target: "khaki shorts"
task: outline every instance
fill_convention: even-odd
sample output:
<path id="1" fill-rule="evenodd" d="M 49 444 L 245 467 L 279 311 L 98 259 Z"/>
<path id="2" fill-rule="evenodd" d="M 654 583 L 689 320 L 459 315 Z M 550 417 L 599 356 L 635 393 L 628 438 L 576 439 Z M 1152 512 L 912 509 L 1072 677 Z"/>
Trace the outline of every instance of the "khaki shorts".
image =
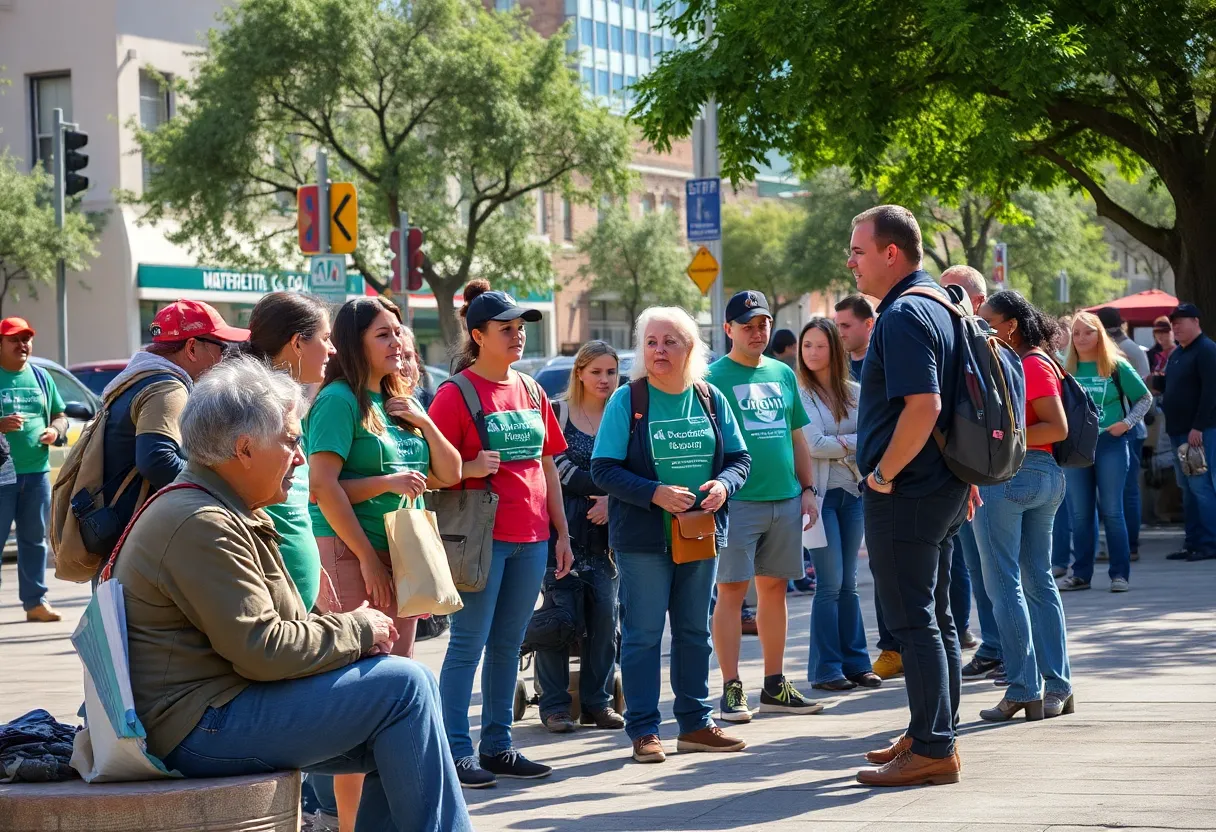
<path id="1" fill-rule="evenodd" d="M 342 540 L 335 537 L 317 537 L 322 566 L 330 580 L 322 579 L 321 591 L 317 601 L 318 610 L 326 612 L 351 612 L 370 599 L 361 572 L 358 559 Z M 397 618 L 395 607 L 374 607 L 392 618 L 399 635 L 391 654 L 409 658 L 413 658 L 417 618 Z M 377 550 L 376 554 L 391 572 L 391 556 L 387 550 Z"/>
<path id="2" fill-rule="evenodd" d="M 728 536 L 726 546 L 720 551 L 716 582 L 720 584 L 748 581 L 757 576 L 792 580 L 805 576 L 803 560 L 801 495 L 782 501 L 758 502 L 730 500 Z"/>

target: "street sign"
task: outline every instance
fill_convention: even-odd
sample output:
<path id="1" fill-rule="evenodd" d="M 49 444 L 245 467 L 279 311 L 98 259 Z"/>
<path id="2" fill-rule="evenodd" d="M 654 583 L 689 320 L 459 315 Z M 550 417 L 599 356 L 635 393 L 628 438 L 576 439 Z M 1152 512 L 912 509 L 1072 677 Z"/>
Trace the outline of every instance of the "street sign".
<path id="1" fill-rule="evenodd" d="M 358 231 L 358 212 L 357 193 L 354 183 L 336 182 L 329 186 L 329 208 L 331 212 L 330 233 L 330 252 L 336 254 L 346 254 L 353 253 L 357 247 Z"/>
<path id="2" fill-rule="evenodd" d="M 720 178 L 705 178 L 689 180 L 686 184 L 687 238 L 690 242 L 704 242 L 721 240 L 721 221 Z"/>
<path id="3" fill-rule="evenodd" d="M 696 253 L 686 271 L 688 275 L 701 292 L 705 296 L 720 273 L 720 268 L 717 261 L 705 246 L 701 246 Z"/>
<path id="4" fill-rule="evenodd" d="M 310 292 L 328 303 L 344 303 L 346 299 L 346 259 L 344 255 L 315 255 L 311 258 L 310 271 Z"/>
<path id="5" fill-rule="evenodd" d="M 992 281 L 999 286 L 1004 285 L 1007 279 L 1008 262 L 1007 259 L 1007 246 L 1003 243 L 997 243 L 994 252 L 994 264 L 992 274 Z"/>
<path id="6" fill-rule="evenodd" d="M 297 190 L 298 216 L 297 222 L 299 245 L 302 252 L 306 254 L 315 254 L 320 252 L 319 227 L 319 212 L 318 185 L 313 184 L 300 186 Z"/>

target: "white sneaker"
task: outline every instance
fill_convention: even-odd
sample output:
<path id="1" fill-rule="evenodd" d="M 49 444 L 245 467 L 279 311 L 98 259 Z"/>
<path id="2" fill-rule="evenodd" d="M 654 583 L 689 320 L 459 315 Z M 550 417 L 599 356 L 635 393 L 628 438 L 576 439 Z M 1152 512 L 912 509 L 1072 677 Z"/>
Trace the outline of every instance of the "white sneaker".
<path id="1" fill-rule="evenodd" d="M 1130 589 L 1128 580 L 1124 578 L 1115 578 L 1111 580 L 1110 592 L 1126 592 Z"/>

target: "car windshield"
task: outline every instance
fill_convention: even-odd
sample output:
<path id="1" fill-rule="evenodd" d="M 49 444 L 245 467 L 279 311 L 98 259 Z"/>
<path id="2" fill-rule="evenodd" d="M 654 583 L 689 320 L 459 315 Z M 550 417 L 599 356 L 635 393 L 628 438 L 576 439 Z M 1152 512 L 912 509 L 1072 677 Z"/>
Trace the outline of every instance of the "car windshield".
<path id="1" fill-rule="evenodd" d="M 78 371 L 75 376 L 96 395 L 101 396 L 105 388 L 123 370 L 117 369 L 86 369 Z"/>
<path id="2" fill-rule="evenodd" d="M 563 367 L 559 366 L 542 369 L 536 373 L 535 378 L 550 399 L 559 395 L 565 391 L 570 377 L 570 366 Z"/>
<path id="3" fill-rule="evenodd" d="M 94 400 L 91 394 L 77 378 L 54 367 L 43 367 L 53 380 L 64 403 L 75 402 L 92 406 Z"/>

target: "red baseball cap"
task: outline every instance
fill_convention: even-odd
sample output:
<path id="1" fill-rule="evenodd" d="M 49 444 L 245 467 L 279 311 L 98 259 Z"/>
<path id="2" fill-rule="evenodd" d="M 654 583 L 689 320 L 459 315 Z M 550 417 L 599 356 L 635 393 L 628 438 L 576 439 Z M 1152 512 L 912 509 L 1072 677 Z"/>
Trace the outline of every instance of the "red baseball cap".
<path id="1" fill-rule="evenodd" d="M 247 341 L 250 336 L 250 330 L 229 326 L 213 306 L 203 302 L 188 300 L 179 300 L 160 310 L 156 315 L 150 328 L 154 343 L 173 342 L 210 335 L 219 340 L 236 343 Z"/>
<path id="2" fill-rule="evenodd" d="M 36 334 L 34 330 L 25 319 L 18 317 L 10 317 L 0 321 L 0 336 L 11 336 L 21 334 L 27 332 L 32 336 Z"/>

